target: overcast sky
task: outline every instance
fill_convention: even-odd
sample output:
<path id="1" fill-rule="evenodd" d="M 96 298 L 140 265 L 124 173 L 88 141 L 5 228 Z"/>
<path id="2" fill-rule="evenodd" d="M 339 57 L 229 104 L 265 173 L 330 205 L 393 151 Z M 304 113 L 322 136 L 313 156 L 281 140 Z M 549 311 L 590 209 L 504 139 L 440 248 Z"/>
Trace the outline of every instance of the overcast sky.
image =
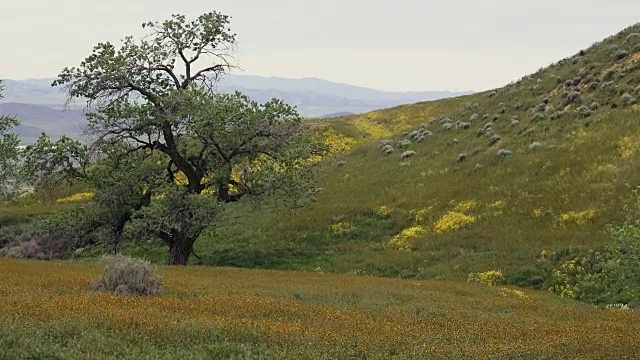
<path id="1" fill-rule="evenodd" d="M 640 21 L 640 0 L 536 0 L 455 0 L 439 1 L 417 0 L 327 0 L 318 1 L 280 0 L 0 0 L 0 77 L 18 79 L 56 76 L 64 66 L 76 66 L 99 41 L 118 41 L 126 35 L 142 35 L 141 23 L 150 20 L 164 20 L 174 13 L 181 13 L 191 17 L 213 10 L 232 16 L 232 30 L 238 34 L 238 60 L 245 74 L 299 78 L 313 77 L 385 90 L 479 90 L 501 86 L 550 63 L 573 54 L 599 40 Z"/>

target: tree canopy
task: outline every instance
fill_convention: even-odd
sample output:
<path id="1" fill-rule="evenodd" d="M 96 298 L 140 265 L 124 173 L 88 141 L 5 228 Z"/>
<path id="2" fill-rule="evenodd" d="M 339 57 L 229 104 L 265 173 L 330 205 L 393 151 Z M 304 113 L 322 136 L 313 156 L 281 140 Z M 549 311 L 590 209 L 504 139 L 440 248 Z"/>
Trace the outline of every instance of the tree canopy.
<path id="1" fill-rule="evenodd" d="M 19 149 L 20 141 L 18 137 L 15 133 L 9 131 L 20 123 L 16 118 L 8 116 L 0 116 L 0 200 L 4 200 L 16 193 L 19 187 L 18 174 L 18 169 Z M 1 78 L 0 80 L 0 99 L 3 97 L 2 92 L 3 88 Z"/>
<path id="2" fill-rule="evenodd" d="M 313 185 L 313 159 L 324 151 L 324 144 L 314 141 L 307 126 L 295 108 L 277 99 L 261 104 L 240 93 L 218 94 L 214 92 L 216 81 L 232 68 L 232 55 L 237 36 L 229 29 L 229 17 L 214 11 L 189 20 L 184 15 L 174 15 L 164 22 L 148 22 L 142 25 L 149 33 L 141 39 L 125 38 L 120 46 L 100 42 L 78 67 L 65 68 L 52 85 L 64 85 L 70 97 L 85 99 L 87 103 L 88 134 L 93 143 L 88 149 L 70 140 L 55 152 L 56 146 L 41 139 L 41 146 L 33 148 L 32 170 L 38 170 L 48 178 L 53 174 L 82 177 L 85 171 L 103 171 L 103 176 L 88 176 L 98 192 L 110 196 L 95 196 L 97 205 L 109 203 L 118 210 L 111 214 L 125 221 L 134 219 L 139 233 L 159 239 L 170 248 L 170 264 L 186 264 L 200 232 L 215 221 L 215 214 L 227 203 L 239 201 L 244 198 L 281 193 L 290 199 L 308 194 Z M 87 169 L 87 153 L 90 149 L 100 160 L 94 170 Z M 47 149 L 49 155 L 36 153 L 37 148 Z M 122 227 L 122 221 L 114 223 L 115 228 Z M 51 164 L 42 159 L 55 159 Z M 124 196 L 133 200 L 121 201 Z"/>

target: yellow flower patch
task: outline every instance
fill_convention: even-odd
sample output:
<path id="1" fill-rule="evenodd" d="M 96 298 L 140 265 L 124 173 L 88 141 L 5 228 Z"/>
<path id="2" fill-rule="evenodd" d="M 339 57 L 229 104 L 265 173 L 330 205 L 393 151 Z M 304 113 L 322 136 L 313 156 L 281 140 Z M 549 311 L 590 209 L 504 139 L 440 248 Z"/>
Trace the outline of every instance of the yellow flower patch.
<path id="1" fill-rule="evenodd" d="M 56 200 L 57 203 L 65 203 L 82 202 L 87 201 L 92 199 L 95 195 L 93 192 L 84 192 L 82 193 L 78 193 L 62 198 Z"/>
<path id="2" fill-rule="evenodd" d="M 561 227 L 565 227 L 569 225 L 583 225 L 594 219 L 597 213 L 593 208 L 588 210 L 578 211 L 570 211 L 559 215 L 557 221 Z"/>
<path id="3" fill-rule="evenodd" d="M 409 239 L 417 237 L 425 233 L 425 229 L 421 226 L 415 226 L 408 228 L 404 229 L 401 233 L 393 237 L 389 242 L 389 246 L 395 249 L 408 251 L 412 250 L 410 245 Z"/>
<path id="4" fill-rule="evenodd" d="M 463 213 L 455 211 L 452 211 L 447 213 L 443 216 L 434 224 L 433 228 L 434 232 L 439 233 L 444 233 L 450 231 L 456 230 L 461 228 L 468 224 L 475 222 L 476 218 L 473 216 L 467 215 Z"/>

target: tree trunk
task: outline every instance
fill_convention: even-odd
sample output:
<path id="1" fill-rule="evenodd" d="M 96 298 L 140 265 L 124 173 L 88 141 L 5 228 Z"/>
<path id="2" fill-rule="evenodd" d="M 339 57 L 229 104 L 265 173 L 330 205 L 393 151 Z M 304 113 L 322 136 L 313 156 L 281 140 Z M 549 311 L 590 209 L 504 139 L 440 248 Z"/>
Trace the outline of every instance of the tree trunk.
<path id="1" fill-rule="evenodd" d="M 189 257 L 192 252 L 194 242 L 189 239 L 183 238 L 185 239 L 175 239 L 171 246 L 170 245 L 169 265 L 187 265 Z"/>

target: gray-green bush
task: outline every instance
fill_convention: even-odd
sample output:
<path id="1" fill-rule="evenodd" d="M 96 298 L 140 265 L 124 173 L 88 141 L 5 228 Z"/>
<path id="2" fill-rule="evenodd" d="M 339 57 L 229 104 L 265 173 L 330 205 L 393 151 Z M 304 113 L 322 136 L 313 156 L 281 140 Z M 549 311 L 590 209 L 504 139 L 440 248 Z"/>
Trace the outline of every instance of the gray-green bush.
<path id="1" fill-rule="evenodd" d="M 105 291 L 123 295 L 157 295 L 161 289 L 162 283 L 162 278 L 155 274 L 154 270 L 149 262 L 139 259 L 132 258 L 118 254 L 104 258 L 104 270 L 102 275 L 90 284 L 91 289 L 97 291 Z"/>

